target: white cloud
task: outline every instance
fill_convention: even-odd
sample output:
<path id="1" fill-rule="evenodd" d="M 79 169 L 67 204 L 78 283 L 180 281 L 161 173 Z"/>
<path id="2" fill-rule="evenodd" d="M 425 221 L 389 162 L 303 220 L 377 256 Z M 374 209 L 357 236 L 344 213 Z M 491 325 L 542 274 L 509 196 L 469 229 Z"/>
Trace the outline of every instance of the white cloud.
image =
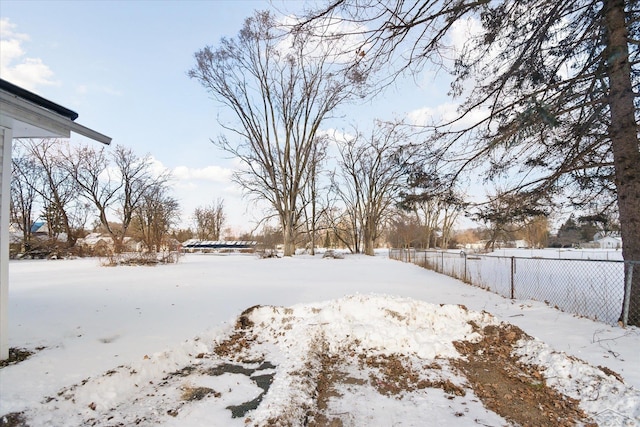
<path id="1" fill-rule="evenodd" d="M 477 108 L 458 120 L 460 113 L 458 112 L 459 104 L 455 103 L 443 103 L 434 108 L 426 107 L 409 112 L 407 116 L 411 124 L 419 126 L 426 126 L 452 122 L 452 130 L 463 128 L 477 123 L 488 117 L 487 109 Z"/>
<path id="2" fill-rule="evenodd" d="M 88 90 L 88 89 L 87 85 L 81 84 L 76 86 L 76 93 L 80 95 L 84 95 L 87 94 Z"/>
<path id="3" fill-rule="evenodd" d="M 0 41 L 0 45 L 2 48 L 0 51 L 0 56 L 2 64 L 11 62 L 16 59 L 24 55 L 21 45 L 21 41 L 17 39 L 6 39 L 2 38 Z"/>
<path id="4" fill-rule="evenodd" d="M 98 89 L 103 93 L 112 96 L 118 97 L 123 96 L 123 92 L 110 86 L 100 86 Z"/>
<path id="5" fill-rule="evenodd" d="M 224 183 L 229 182 L 233 173 L 232 169 L 225 168 L 218 166 L 209 166 L 202 168 L 190 168 L 186 166 L 178 166 L 173 169 L 172 172 L 173 177 L 178 180 L 203 180 Z"/>
<path id="6" fill-rule="evenodd" d="M 4 39 L 8 39 L 27 40 L 29 39 L 28 35 L 16 33 L 14 30 L 17 26 L 9 21 L 9 19 L 5 18 L 0 18 L 0 38 Z"/>
<path id="7" fill-rule="evenodd" d="M 84 97 L 90 94 L 105 94 L 112 97 L 119 97 L 123 96 L 123 92 L 110 86 L 81 83 L 75 86 L 75 94 L 81 97 Z"/>
<path id="8" fill-rule="evenodd" d="M 457 52 L 461 52 L 466 47 L 471 39 L 481 34 L 483 31 L 482 25 L 478 19 L 474 17 L 469 17 L 465 19 L 456 21 L 452 24 L 449 36 L 452 43 Z"/>
<path id="9" fill-rule="evenodd" d="M 0 74 L 2 78 L 29 90 L 34 90 L 39 86 L 59 84 L 53 80 L 54 72 L 39 58 L 27 57 L 22 45 L 24 42 L 29 40 L 29 36 L 15 31 L 16 25 L 12 23 L 6 17 L 0 20 Z"/>
<path id="10" fill-rule="evenodd" d="M 180 190 L 193 190 L 198 188 L 198 186 L 193 182 L 184 181 L 180 181 L 174 184 L 174 188 Z"/>
<path id="11" fill-rule="evenodd" d="M 449 119 L 449 120 L 454 118 L 457 112 L 458 104 L 454 103 L 445 103 L 439 105 L 434 108 L 430 107 L 425 107 L 409 112 L 407 116 L 411 124 L 421 126 L 432 125 Z"/>
<path id="12" fill-rule="evenodd" d="M 170 172 L 166 166 L 159 160 L 152 156 L 151 156 L 149 160 L 150 160 L 150 167 L 151 171 L 154 176 L 160 176 L 168 172 Z"/>
<path id="13" fill-rule="evenodd" d="M 328 129 L 324 130 L 318 132 L 318 136 L 325 136 L 328 138 L 330 146 L 337 145 L 353 140 L 357 135 L 341 130 L 335 129 Z"/>

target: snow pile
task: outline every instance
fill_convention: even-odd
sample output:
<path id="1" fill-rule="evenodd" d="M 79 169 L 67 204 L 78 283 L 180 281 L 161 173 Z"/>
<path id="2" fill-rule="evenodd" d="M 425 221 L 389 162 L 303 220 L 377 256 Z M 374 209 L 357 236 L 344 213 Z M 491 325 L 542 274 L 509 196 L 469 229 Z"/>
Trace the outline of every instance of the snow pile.
<path id="1" fill-rule="evenodd" d="M 289 414 L 289 420 L 302 420 L 306 412 L 315 405 L 313 401 L 318 381 L 308 381 L 308 377 L 317 378 L 322 375 L 322 357 L 329 355 L 409 355 L 418 360 L 418 364 L 426 365 L 437 359 L 458 357 L 452 342 L 462 340 L 471 341 L 481 338 L 473 329 L 471 323 L 483 326 L 494 323 L 495 319 L 486 313 L 470 312 L 463 307 L 454 305 L 434 305 L 410 299 L 375 295 L 368 296 L 356 295 L 329 302 L 294 306 L 290 308 L 260 307 L 249 311 L 244 317 L 253 327 L 256 345 L 252 345 L 240 358 L 261 359 L 268 356 L 279 368 L 269 393 L 251 419 L 259 425 L 268 425 L 272 419 L 280 419 L 283 414 Z M 387 401 L 384 405 L 405 412 L 401 417 L 396 411 L 386 415 L 410 425 L 417 425 L 425 407 L 410 398 L 398 402 L 381 396 L 372 388 L 357 391 L 359 405 L 354 405 L 352 399 L 342 399 L 336 413 L 349 413 L 352 421 L 364 422 L 373 408 L 365 403 Z M 356 382 L 365 380 L 368 375 L 357 375 L 355 367 L 342 366 Z M 481 406 L 475 409 L 484 416 L 486 412 Z M 345 404 L 348 408 L 338 409 Z"/>
<path id="2" fill-rule="evenodd" d="M 459 305 L 436 305 L 409 298 L 359 294 L 325 302 L 294 305 L 290 307 L 256 306 L 246 310 L 235 321 L 165 352 L 157 353 L 62 389 L 19 415 L 31 426 L 76 426 L 151 425 L 186 426 L 215 425 L 233 426 L 300 425 L 309 423 L 319 425 L 488 425 L 492 426 L 507 425 L 508 421 L 485 407 L 463 376 L 449 361 L 461 358 L 454 342 L 480 342 L 483 328 L 502 324 L 489 313 L 469 310 Z M 554 351 L 539 340 L 526 338 L 519 341 L 515 353 L 523 363 L 541 367 L 548 385 L 579 401 L 581 409 L 601 425 L 635 425 L 640 418 L 640 391 L 624 384 L 614 373 Z"/>
<path id="3" fill-rule="evenodd" d="M 535 340 L 522 340 L 515 352 L 523 363 L 542 367 L 547 385 L 554 388 L 564 394 L 579 401 L 582 409 L 596 420 L 599 426 L 635 426 L 640 425 L 640 391 L 624 384 L 623 380 L 615 373 L 604 367 L 594 367 L 574 357 L 570 357 L 565 354 L 556 352 L 543 342 Z"/>
<path id="4" fill-rule="evenodd" d="M 401 353 L 413 353 L 424 359 L 432 359 L 436 357 L 454 357 L 458 355 L 451 342 L 461 340 L 472 341 L 481 337 L 473 329 L 469 322 L 474 322 L 482 326 L 495 323 L 495 319 L 487 313 L 470 312 L 465 307 L 454 305 L 435 305 L 412 299 L 378 295 L 355 295 L 327 302 L 293 306 L 289 308 L 273 307 L 261 307 L 249 313 L 249 317 L 259 328 L 258 340 L 275 340 L 278 344 L 284 329 L 286 339 L 301 337 L 305 340 L 317 340 L 321 334 L 330 346 L 329 351 L 336 352 L 340 348 L 349 346 L 356 350 L 375 350 L 384 354 Z M 283 342 L 284 351 L 300 351 L 293 345 L 300 345 L 300 342 Z M 303 346 L 309 347 L 308 342 L 302 342 Z"/>

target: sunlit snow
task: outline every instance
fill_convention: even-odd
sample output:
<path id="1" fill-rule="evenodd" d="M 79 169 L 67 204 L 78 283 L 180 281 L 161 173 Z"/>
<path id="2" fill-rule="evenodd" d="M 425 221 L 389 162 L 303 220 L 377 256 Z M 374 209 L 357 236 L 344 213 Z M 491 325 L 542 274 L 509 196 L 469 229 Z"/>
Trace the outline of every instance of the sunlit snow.
<path id="1" fill-rule="evenodd" d="M 326 403 L 328 413 L 337 414 L 345 425 L 506 425 L 505 419 L 486 409 L 472 394 L 453 398 L 437 388 L 407 393 L 398 398 L 381 394 L 366 381 L 372 373 L 354 363 L 353 354 L 387 355 L 402 354 L 418 368 L 433 362 L 443 366 L 436 374 L 457 385 L 464 385 L 464 378 L 447 368 L 447 359 L 459 356 L 452 342 L 479 338 L 471 326 L 513 323 L 535 339 L 523 341 L 517 351 L 524 362 L 543 366 L 548 384 L 581 402 L 581 408 L 602 425 L 640 425 L 640 331 L 636 328 L 625 329 L 574 317 L 533 301 L 512 301 L 418 267 L 389 260 L 384 257 L 347 256 L 343 259 L 300 256 L 284 259 L 188 254 L 175 265 L 151 267 L 102 267 L 97 259 L 10 262 L 10 346 L 33 350 L 44 346 L 26 361 L 0 369 L 0 415 L 24 411 L 31 426 L 119 425 L 231 426 L 265 422 L 280 413 L 302 411 L 309 404 L 311 384 L 299 373 L 316 369 L 323 351 L 346 356 L 341 373 L 350 379 Z M 229 358 L 214 354 L 215 347 L 232 336 L 238 315 L 253 306 L 245 316 L 254 325 L 251 345 L 238 349 L 242 359 L 234 369 L 220 370 Z M 258 407 L 235 419 L 230 408 L 260 397 Z M 621 376 L 624 383 L 597 367 L 607 367 Z M 264 393 L 259 379 L 269 378 L 268 392 Z"/>

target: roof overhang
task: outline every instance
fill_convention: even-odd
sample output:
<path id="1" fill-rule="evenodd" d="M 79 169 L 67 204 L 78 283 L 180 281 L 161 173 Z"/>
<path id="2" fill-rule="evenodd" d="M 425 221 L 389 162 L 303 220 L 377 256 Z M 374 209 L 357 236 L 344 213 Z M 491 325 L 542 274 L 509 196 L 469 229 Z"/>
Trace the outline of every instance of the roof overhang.
<path id="1" fill-rule="evenodd" d="M 45 99 L 39 96 L 0 79 L 0 113 L 3 117 L 3 122 L 10 119 L 12 123 L 8 124 L 12 129 L 13 138 L 41 138 L 54 136 L 64 138 L 69 138 L 72 132 L 105 144 L 111 144 L 111 138 L 73 121 L 79 116 L 73 111 Z"/>

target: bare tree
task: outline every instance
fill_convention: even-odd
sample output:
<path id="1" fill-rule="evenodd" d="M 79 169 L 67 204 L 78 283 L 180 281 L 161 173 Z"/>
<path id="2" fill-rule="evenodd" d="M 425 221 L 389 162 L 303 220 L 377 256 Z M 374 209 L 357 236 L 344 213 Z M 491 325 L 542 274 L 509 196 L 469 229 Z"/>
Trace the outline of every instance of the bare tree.
<path id="1" fill-rule="evenodd" d="M 463 210 L 464 203 L 463 203 L 461 198 L 457 198 L 456 196 L 452 196 L 452 199 L 445 199 L 445 200 L 442 206 L 442 220 L 440 224 L 441 234 L 441 248 L 445 249 L 449 248 L 450 241 L 454 232 L 454 227 L 460 214 Z"/>
<path id="2" fill-rule="evenodd" d="M 194 212 L 193 217 L 195 224 L 196 238 L 202 240 L 220 240 L 222 231 L 225 224 L 226 218 L 224 211 L 224 199 L 218 199 L 209 206 L 197 207 Z"/>
<path id="3" fill-rule="evenodd" d="M 414 213 L 417 220 L 423 230 L 425 243 L 427 249 L 431 248 L 432 242 L 435 240 L 434 235 L 439 226 L 441 214 L 441 205 L 440 200 L 434 197 L 414 203 L 410 208 Z"/>
<path id="4" fill-rule="evenodd" d="M 306 233 L 309 238 L 310 254 L 315 256 L 315 248 L 319 222 L 323 212 L 328 206 L 321 206 L 320 199 L 320 179 L 322 164 L 326 160 L 327 152 L 328 138 L 324 135 L 313 146 L 310 160 L 308 166 L 308 177 L 306 180 L 306 184 L 301 195 L 302 199 L 304 222 L 306 229 Z"/>
<path id="5" fill-rule="evenodd" d="M 110 207 L 115 205 L 122 185 L 115 177 L 115 171 L 110 168 L 110 162 L 104 147 L 97 148 L 89 146 L 79 146 L 66 151 L 63 164 L 67 171 L 77 184 L 79 188 L 79 195 L 95 206 L 99 219 L 99 223 L 103 225 L 112 237 L 117 233 L 112 227 L 108 217 Z"/>
<path id="6" fill-rule="evenodd" d="M 10 214 L 11 222 L 19 227 L 22 233 L 22 251 L 28 250 L 32 236 L 31 229 L 35 219 L 38 194 L 33 185 L 33 178 L 39 174 L 37 164 L 30 158 L 26 156 L 20 151 L 18 146 L 15 146 L 12 158 L 11 202 L 10 209 Z"/>
<path id="7" fill-rule="evenodd" d="M 402 210 L 397 210 L 391 219 L 390 224 L 388 240 L 395 248 L 406 248 L 423 246 L 428 248 L 429 246 L 425 244 L 425 231 L 417 216 Z M 427 239 L 431 237 L 428 235 Z"/>
<path id="8" fill-rule="evenodd" d="M 340 161 L 338 175 L 341 180 L 334 185 L 335 190 L 344 204 L 352 223 L 361 234 L 355 236 L 354 246 L 356 246 L 360 237 L 363 244 L 363 252 L 368 255 L 374 255 L 374 244 L 379 235 L 386 216 L 396 201 L 401 185 L 401 180 L 404 174 L 404 159 L 400 157 L 402 144 L 406 142 L 406 136 L 401 133 L 398 125 L 378 122 L 367 139 L 359 134 L 352 139 L 340 144 Z"/>
<path id="9" fill-rule="evenodd" d="M 104 147 L 98 149 L 91 147 L 85 146 L 72 150 L 68 150 L 65 156 L 64 165 L 68 172 L 80 189 L 79 194 L 95 206 L 98 212 L 100 222 L 113 240 L 115 252 L 120 253 L 123 249 L 123 241 L 131 224 L 136 210 L 143 201 L 148 192 L 160 187 L 168 181 L 170 175 L 164 171 L 158 175 L 153 172 L 150 155 L 139 157 L 131 149 L 120 146 L 116 146 L 109 159 Z"/>
<path id="10" fill-rule="evenodd" d="M 180 212 L 180 207 L 178 201 L 168 194 L 168 188 L 163 182 L 158 185 L 151 187 L 144 193 L 142 200 L 135 210 L 132 226 L 138 233 L 144 245 L 149 252 L 159 252 L 168 246 L 167 241 L 170 236 L 170 230 L 179 218 Z"/>
<path id="11" fill-rule="evenodd" d="M 358 229 L 357 220 L 357 216 L 348 208 L 341 209 L 334 207 L 324 211 L 321 219 L 327 229 L 331 230 L 330 242 L 332 236 L 336 242 L 345 247 L 352 253 L 359 253 L 361 246 L 361 236 Z"/>
<path id="12" fill-rule="evenodd" d="M 340 20 L 343 13 L 347 20 L 369 28 L 366 60 L 379 65 L 399 62 L 401 69 L 419 70 L 427 61 L 444 64 L 446 53 L 456 57 L 452 66 L 455 78 L 451 94 L 464 96 L 457 120 L 432 127 L 435 142 L 440 143 L 441 151 L 460 173 L 478 165 L 489 165 L 485 172 L 490 179 L 510 174 L 518 178 L 509 188 L 512 192 L 525 193 L 531 198 L 560 194 L 570 197 L 579 206 L 607 194 L 617 203 L 620 220 L 624 260 L 640 260 L 640 177 L 637 172 L 640 161 L 638 122 L 640 83 L 640 10 L 636 1 L 614 0 L 534 0 L 522 1 L 446 0 L 442 1 L 400 0 L 389 4 L 375 0 L 334 0 L 321 10 L 312 11 L 301 25 L 306 28 L 328 20 Z M 453 26 L 469 18 L 477 20 L 478 30 L 467 42 L 459 54 L 445 48 Z M 634 273 L 629 298 L 628 323 L 640 326 L 640 275 Z M 473 119 L 476 112 L 482 112 L 480 119 Z"/>
<path id="13" fill-rule="evenodd" d="M 406 186 L 401 190 L 400 207 L 406 210 L 414 212 L 419 221 L 422 225 L 426 234 L 427 248 L 431 245 L 432 238 L 436 230 L 440 230 L 440 246 L 446 249 L 452 235 L 453 227 L 460 213 L 467 207 L 468 203 L 464 201 L 464 195 L 449 178 L 438 173 L 436 163 L 425 160 L 413 162 L 406 167 L 407 173 Z"/>
<path id="14" fill-rule="evenodd" d="M 213 142 L 238 158 L 244 166 L 234 174 L 235 181 L 251 196 L 268 202 L 277 214 L 284 234 L 284 252 L 286 256 L 294 254 L 297 233 L 300 226 L 302 209 L 300 197 L 309 177 L 309 165 L 313 160 L 319 126 L 331 111 L 353 95 L 357 85 L 350 74 L 340 73 L 332 63 L 339 52 L 335 45 L 344 43 L 338 38 L 317 38 L 305 31 L 298 31 L 291 37 L 269 12 L 257 12 L 248 19 L 236 39 L 222 39 L 217 48 L 207 47 L 195 54 L 197 66 L 188 72 L 191 77 L 197 79 L 214 97 L 231 111 L 237 121 L 233 123 L 219 122 L 229 132 Z"/>
<path id="15" fill-rule="evenodd" d="M 546 247 L 549 239 L 549 222 L 547 216 L 536 216 L 527 220 L 524 226 L 524 235 L 527 242 L 532 248 L 542 248 Z"/>
<path id="16" fill-rule="evenodd" d="M 85 205 L 78 203 L 77 192 L 77 187 L 62 164 L 62 147 L 68 147 L 68 143 L 55 139 L 36 140 L 26 139 L 18 142 L 37 167 L 31 169 L 32 175 L 25 178 L 34 191 L 38 192 L 41 202 L 42 214 L 47 217 L 50 238 L 56 240 L 60 233 L 66 234 L 66 247 L 73 247 L 77 239 L 78 230 L 83 226 L 86 219 L 83 210 Z"/>
<path id="17" fill-rule="evenodd" d="M 119 205 L 117 211 L 120 215 L 122 230 L 122 235 L 113 241 L 117 242 L 116 247 L 121 246 L 123 237 L 125 236 L 133 218 L 135 211 L 143 202 L 145 197 L 165 184 L 169 178 L 169 174 L 165 172 L 159 176 L 156 176 L 151 169 L 151 159 L 149 155 L 142 157 L 138 156 L 130 149 L 118 146 L 113 155 L 113 160 L 119 173 L 122 184 L 122 189 L 119 199 Z"/>

